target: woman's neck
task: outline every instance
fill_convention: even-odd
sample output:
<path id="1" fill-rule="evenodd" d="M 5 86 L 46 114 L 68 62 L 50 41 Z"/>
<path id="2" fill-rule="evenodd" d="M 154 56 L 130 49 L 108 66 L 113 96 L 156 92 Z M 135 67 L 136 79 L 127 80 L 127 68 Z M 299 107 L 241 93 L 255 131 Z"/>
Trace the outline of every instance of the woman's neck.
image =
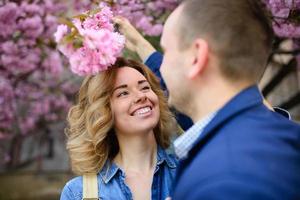
<path id="1" fill-rule="evenodd" d="M 119 152 L 114 159 L 114 162 L 125 171 L 134 171 L 138 172 L 151 170 L 155 167 L 156 163 L 157 145 L 154 134 L 152 130 L 150 133 L 131 136 L 118 134 Z"/>

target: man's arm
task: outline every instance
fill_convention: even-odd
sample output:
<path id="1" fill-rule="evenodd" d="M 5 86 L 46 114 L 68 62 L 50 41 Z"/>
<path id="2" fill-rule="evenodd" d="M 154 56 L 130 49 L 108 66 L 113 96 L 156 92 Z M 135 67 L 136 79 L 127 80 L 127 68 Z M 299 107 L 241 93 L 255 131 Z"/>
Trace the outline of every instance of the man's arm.
<path id="1" fill-rule="evenodd" d="M 126 48 L 134 52 L 136 52 L 143 61 L 160 80 L 161 88 L 166 91 L 166 87 L 159 70 L 161 65 L 163 56 L 161 53 L 157 52 L 155 48 L 140 34 L 126 18 L 118 16 L 114 18 L 114 22 L 118 25 L 119 29 L 119 30 L 126 38 Z"/>
<path id="2" fill-rule="evenodd" d="M 155 48 L 140 34 L 126 18 L 119 16 L 113 19 L 115 24 L 117 24 L 120 32 L 126 37 L 126 48 L 134 52 L 136 52 L 143 61 L 144 63 L 147 59 L 152 53 L 156 52 Z"/>

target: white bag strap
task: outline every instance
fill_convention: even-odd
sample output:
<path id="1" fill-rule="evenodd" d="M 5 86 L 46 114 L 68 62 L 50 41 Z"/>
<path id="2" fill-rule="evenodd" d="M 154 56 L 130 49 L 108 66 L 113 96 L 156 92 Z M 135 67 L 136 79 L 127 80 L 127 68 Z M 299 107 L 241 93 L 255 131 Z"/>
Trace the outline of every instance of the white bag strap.
<path id="1" fill-rule="evenodd" d="M 98 200 L 98 189 L 97 174 L 93 173 L 83 174 L 83 200 Z"/>

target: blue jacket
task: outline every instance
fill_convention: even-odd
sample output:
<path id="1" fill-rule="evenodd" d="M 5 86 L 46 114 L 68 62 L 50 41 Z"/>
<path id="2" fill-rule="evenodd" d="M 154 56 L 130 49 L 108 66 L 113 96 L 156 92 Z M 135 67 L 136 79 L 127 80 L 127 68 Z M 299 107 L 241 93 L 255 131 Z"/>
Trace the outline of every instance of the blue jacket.
<path id="1" fill-rule="evenodd" d="M 262 100 L 261 94 L 255 85 L 246 89 L 236 96 L 222 108 L 218 112 L 214 119 L 206 126 L 191 150 L 188 157 L 180 162 L 174 186 L 174 191 L 172 200 L 227 200 L 231 199 L 246 200 L 296 200 L 300 199 L 300 126 L 277 113 L 272 112 L 265 107 Z"/>
<path id="2" fill-rule="evenodd" d="M 99 196 L 101 200 L 133 200 L 132 194 L 129 188 L 125 182 L 125 174 L 123 170 L 113 163 L 106 163 L 105 167 L 101 171 L 97 176 L 98 182 L 98 186 Z M 156 169 L 154 174 L 151 193 L 152 197 L 152 200 L 165 200 L 166 197 L 170 196 L 170 193 L 173 181 L 174 181 L 176 168 L 178 163 L 174 156 L 168 154 L 160 147 L 158 147 Z M 81 200 L 83 195 L 82 176 L 71 179 L 65 186 L 61 194 L 60 200 Z"/>

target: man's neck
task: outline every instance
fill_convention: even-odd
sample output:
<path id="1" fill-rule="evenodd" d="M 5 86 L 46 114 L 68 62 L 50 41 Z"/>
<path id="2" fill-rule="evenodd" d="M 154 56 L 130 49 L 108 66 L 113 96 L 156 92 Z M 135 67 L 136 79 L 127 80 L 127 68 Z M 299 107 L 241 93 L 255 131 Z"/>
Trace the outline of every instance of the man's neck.
<path id="1" fill-rule="evenodd" d="M 252 84 L 246 83 L 237 85 L 222 83 L 223 84 L 218 84 L 213 87 L 209 88 L 207 87 L 203 89 L 201 93 L 197 93 L 195 92 L 192 103 L 191 103 L 189 109 L 188 107 L 189 112 L 189 116 L 191 117 L 194 122 L 196 122 L 200 120 L 211 113 L 215 112 L 219 110 L 223 107 L 234 97 L 243 90 L 250 86 Z"/>

